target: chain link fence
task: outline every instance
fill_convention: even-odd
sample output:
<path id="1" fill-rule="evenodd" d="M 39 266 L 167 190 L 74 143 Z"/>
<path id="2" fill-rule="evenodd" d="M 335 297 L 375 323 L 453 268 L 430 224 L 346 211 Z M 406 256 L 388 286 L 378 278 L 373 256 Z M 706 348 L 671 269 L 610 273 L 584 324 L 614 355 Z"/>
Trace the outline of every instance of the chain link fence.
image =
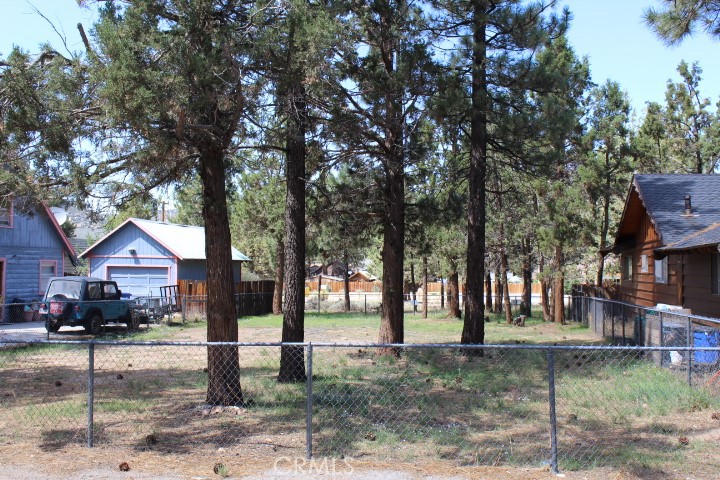
<path id="1" fill-rule="evenodd" d="M 406 462 L 445 461 L 458 465 L 549 467 L 553 470 L 578 470 L 604 466 L 623 467 L 632 464 L 685 468 L 693 462 L 704 462 L 720 426 L 717 347 L 634 347 L 494 345 L 473 348 L 457 345 L 220 344 L 83 341 L 55 341 L 31 343 L 6 342 L 0 345 L 0 442 L 37 444 L 47 449 L 79 444 L 181 453 L 223 448 L 242 455 L 342 457 Z M 691 358 L 715 358 L 703 370 L 662 367 L 655 359 L 675 351 Z M 297 354 L 297 366 L 308 381 L 278 382 L 282 348 Z M 226 379 L 223 394 L 234 394 L 236 406 L 220 407 L 207 400 L 218 393 L 216 378 Z M 207 362 L 211 352 L 222 352 L 220 361 Z M 378 355 L 384 349 L 400 355 Z"/>

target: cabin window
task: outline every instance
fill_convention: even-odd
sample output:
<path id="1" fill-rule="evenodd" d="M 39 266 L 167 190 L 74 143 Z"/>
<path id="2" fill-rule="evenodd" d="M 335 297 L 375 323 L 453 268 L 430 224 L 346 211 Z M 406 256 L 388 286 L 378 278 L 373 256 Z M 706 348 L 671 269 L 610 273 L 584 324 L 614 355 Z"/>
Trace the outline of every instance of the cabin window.
<path id="1" fill-rule="evenodd" d="M 39 292 L 40 294 L 44 294 L 51 278 L 57 276 L 57 262 L 53 260 L 40 260 L 40 269 Z"/>
<path id="2" fill-rule="evenodd" d="M 712 286 L 711 284 L 713 294 L 720 294 L 720 254 L 711 254 L 711 276 Z"/>
<path id="3" fill-rule="evenodd" d="M 4 198 L 0 198 L 0 228 L 12 228 L 13 210 L 12 206 L 12 202 L 6 197 Z"/>
<path id="4" fill-rule="evenodd" d="M 654 274 L 655 278 L 655 283 L 659 283 L 666 284 L 668 283 L 668 257 L 666 257 L 661 260 L 655 260 L 654 265 L 655 263 L 655 270 Z"/>
<path id="5" fill-rule="evenodd" d="M 631 254 L 630 255 L 626 255 L 622 257 L 622 278 L 625 280 L 632 280 L 633 266 L 633 258 Z"/>
<path id="6" fill-rule="evenodd" d="M 648 273 L 648 255 L 644 254 L 641 257 L 641 266 L 640 273 Z"/>

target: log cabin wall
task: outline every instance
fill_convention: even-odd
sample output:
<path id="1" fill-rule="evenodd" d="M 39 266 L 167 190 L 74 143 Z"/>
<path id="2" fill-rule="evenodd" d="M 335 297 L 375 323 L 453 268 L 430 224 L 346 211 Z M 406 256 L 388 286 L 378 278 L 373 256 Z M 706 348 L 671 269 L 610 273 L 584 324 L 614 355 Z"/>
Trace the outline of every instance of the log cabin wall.
<path id="1" fill-rule="evenodd" d="M 655 275 L 655 258 L 652 250 L 662 245 L 658 234 L 647 213 L 641 216 L 635 236 L 635 248 L 624 251 L 621 255 L 621 265 L 624 265 L 625 257 L 632 256 L 632 278 L 622 278 L 621 282 L 622 292 L 622 300 L 629 303 L 649 307 L 660 303 L 672 305 L 681 305 L 681 299 L 678 293 L 681 288 L 678 273 L 681 269 L 682 265 L 678 263 L 680 256 L 669 256 L 667 264 L 668 270 L 667 283 L 656 282 Z M 646 255 L 646 268 L 644 269 L 643 255 Z"/>
<path id="2" fill-rule="evenodd" d="M 720 295 L 712 293 L 711 277 L 711 267 L 712 255 L 708 253 L 704 254 L 688 254 L 682 255 L 683 280 L 684 288 L 684 306 L 692 310 L 692 314 L 720 318 Z"/>

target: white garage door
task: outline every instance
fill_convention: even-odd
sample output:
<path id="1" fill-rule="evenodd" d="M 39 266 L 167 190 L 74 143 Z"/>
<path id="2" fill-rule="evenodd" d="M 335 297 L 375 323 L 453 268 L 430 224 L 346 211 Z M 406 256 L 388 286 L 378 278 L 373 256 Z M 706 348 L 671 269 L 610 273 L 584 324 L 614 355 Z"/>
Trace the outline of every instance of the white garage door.
<path id="1" fill-rule="evenodd" d="M 114 281 L 118 284 L 118 288 L 124 293 L 131 293 L 134 297 L 143 296 L 160 296 L 160 287 L 169 285 L 168 273 L 169 269 L 162 267 L 109 267 L 108 272 L 108 279 Z"/>

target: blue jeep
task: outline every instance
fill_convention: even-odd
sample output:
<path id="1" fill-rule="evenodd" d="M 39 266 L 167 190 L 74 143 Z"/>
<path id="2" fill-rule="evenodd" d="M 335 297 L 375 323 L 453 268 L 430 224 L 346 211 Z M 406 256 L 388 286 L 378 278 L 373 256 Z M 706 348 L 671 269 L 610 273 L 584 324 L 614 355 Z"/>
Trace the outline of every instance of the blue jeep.
<path id="1" fill-rule="evenodd" d="M 121 293 L 115 282 L 91 277 L 68 276 L 50 279 L 46 293 L 40 307 L 40 314 L 44 317 L 45 327 L 48 332 L 56 332 L 63 326 L 83 326 L 88 333 L 95 335 L 99 334 L 102 330 L 103 325 L 110 323 L 126 323 L 128 330 L 137 330 L 141 315 L 137 314 L 129 301 L 121 299 Z"/>

